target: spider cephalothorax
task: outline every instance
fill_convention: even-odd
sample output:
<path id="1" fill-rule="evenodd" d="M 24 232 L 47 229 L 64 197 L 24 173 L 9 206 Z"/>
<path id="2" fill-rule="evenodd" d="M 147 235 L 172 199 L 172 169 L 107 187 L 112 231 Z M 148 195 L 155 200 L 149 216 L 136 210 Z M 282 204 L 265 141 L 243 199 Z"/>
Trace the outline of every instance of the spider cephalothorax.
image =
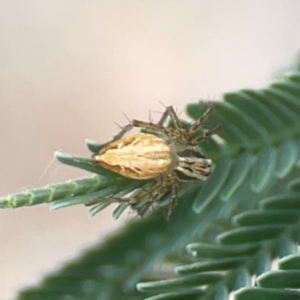
<path id="1" fill-rule="evenodd" d="M 144 214 L 152 203 L 159 200 L 171 189 L 172 193 L 167 219 L 170 219 L 177 201 L 179 186 L 184 182 L 188 182 L 198 180 L 206 180 L 212 170 L 213 166 L 212 160 L 207 158 L 201 154 L 197 146 L 202 141 L 216 132 L 222 126 L 218 126 L 199 136 L 199 130 L 212 111 L 211 107 L 207 109 L 203 116 L 187 128 L 183 128 L 172 106 L 165 109 L 166 110 L 157 124 L 149 122 L 134 120 L 122 129 L 120 133 L 116 135 L 112 141 L 105 144 L 97 154 L 93 155 L 94 162 L 109 170 L 129 178 L 141 180 L 152 179 L 157 179 L 157 182 L 147 190 L 143 190 L 129 198 L 125 200 L 133 205 L 138 203 L 147 196 L 149 200 L 146 204 L 139 209 L 140 215 Z M 138 127 L 147 130 L 151 130 L 151 133 L 139 133 L 123 137 L 132 127 Z M 175 127 L 170 127 L 164 125 L 168 117 L 171 117 Z"/>

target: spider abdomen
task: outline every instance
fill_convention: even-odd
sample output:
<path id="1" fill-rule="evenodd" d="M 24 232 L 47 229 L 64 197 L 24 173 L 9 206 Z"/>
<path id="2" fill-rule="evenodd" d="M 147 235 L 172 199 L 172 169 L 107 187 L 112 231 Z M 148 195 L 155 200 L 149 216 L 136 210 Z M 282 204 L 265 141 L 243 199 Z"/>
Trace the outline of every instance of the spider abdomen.
<path id="1" fill-rule="evenodd" d="M 109 145 L 101 150 L 94 158 L 95 163 L 99 164 L 105 168 L 128 178 L 144 180 L 154 178 L 167 171 L 171 165 L 172 157 L 170 148 L 163 139 L 151 134 L 139 133 L 133 135 L 127 136 L 109 144 Z"/>

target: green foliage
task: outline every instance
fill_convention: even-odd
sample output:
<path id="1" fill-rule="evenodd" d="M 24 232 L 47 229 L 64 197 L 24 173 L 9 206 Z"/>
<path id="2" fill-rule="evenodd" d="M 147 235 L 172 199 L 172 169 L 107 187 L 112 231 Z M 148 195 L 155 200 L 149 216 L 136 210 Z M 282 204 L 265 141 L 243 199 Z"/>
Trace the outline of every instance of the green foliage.
<path id="1" fill-rule="evenodd" d="M 219 133 L 221 141 L 209 140 L 200 145 L 203 153 L 214 160 L 216 164 L 215 170 L 204 185 L 196 183 L 182 190 L 173 220 L 168 223 L 159 210 L 146 218 L 130 222 L 124 228 L 101 244 L 97 245 L 53 274 L 44 278 L 40 285 L 20 292 L 19 299 L 62 299 L 66 300 L 98 299 L 227 299 L 233 291 L 237 300 L 260 299 L 300 299 L 300 292 L 290 289 L 299 289 L 300 259 L 296 247 L 300 234 L 300 121 L 300 73 L 294 73 L 262 90 L 246 90 L 225 94 L 223 102 L 214 103 L 215 109 L 213 115 L 207 122 L 207 129 L 221 123 L 225 126 Z M 152 185 L 151 181 L 144 182 L 131 180 L 118 176 L 91 164 L 90 160 L 57 153 L 57 157 L 61 162 L 97 173 L 95 177 L 70 182 L 0 199 L 0 208 L 8 208 L 51 202 L 54 209 L 76 204 L 95 203 L 91 213 L 95 214 L 115 201 L 97 202 L 98 197 L 122 196 L 145 185 Z M 206 105 L 192 104 L 186 108 L 190 118 L 197 119 L 203 113 Z M 100 148 L 95 142 L 87 141 L 91 152 Z M 115 217 L 119 216 L 125 206 L 121 204 L 115 212 Z M 278 259 L 278 270 L 271 271 L 272 263 Z M 170 273 L 170 267 L 175 269 L 175 274 Z"/>

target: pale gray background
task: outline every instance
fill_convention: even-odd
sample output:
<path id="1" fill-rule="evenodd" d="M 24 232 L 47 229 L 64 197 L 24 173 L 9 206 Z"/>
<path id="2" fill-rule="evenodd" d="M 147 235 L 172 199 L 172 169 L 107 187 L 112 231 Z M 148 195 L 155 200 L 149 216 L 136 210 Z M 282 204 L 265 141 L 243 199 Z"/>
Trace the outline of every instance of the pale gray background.
<path id="1" fill-rule="evenodd" d="M 107 1 L 53 1 L 9 1 L 1 0 L 0 5 L 0 165 L 1 173 L 0 194 L 2 195 L 86 175 L 86 173 L 59 164 L 55 161 L 43 172 L 52 159 L 54 151 L 60 149 L 75 154 L 90 156 L 84 145 L 85 137 L 105 142 L 117 128 L 113 120 L 120 124 L 127 123 L 121 111 L 131 118 L 148 119 L 148 111 L 163 111 L 160 101 L 167 105 L 173 104 L 180 110 L 189 102 L 207 98 L 218 98 L 223 92 L 245 87 L 258 88 L 268 83 L 270 78 L 294 59 L 299 48 L 300 28 L 300 4 L 299 0 L 227 1 L 147 0 Z M 57 268 L 61 262 L 72 258 L 85 248 L 117 228 L 122 222 L 112 221 L 110 208 L 92 219 L 88 219 L 86 207 L 77 207 L 51 212 L 46 204 L 32 208 L 0 211 L 0 299 L 9 299 L 19 287 L 34 283 L 41 275 Z M 122 221 L 131 218 L 125 213 Z"/>

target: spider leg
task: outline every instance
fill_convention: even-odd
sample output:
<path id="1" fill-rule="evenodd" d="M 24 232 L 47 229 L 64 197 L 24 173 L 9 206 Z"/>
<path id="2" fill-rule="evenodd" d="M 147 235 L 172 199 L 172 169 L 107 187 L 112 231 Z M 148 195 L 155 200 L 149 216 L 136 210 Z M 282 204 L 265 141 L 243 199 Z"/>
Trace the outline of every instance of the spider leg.
<path id="1" fill-rule="evenodd" d="M 147 122 L 138 120 L 132 120 L 129 126 L 130 130 L 133 127 L 137 127 L 147 129 L 161 133 L 171 137 L 179 141 L 184 144 L 187 144 L 188 140 L 187 141 L 186 135 L 181 126 L 180 121 L 175 112 L 172 106 L 168 106 L 162 116 L 159 122 L 155 124 L 151 122 Z M 174 122 L 175 128 L 170 128 L 163 125 L 166 120 L 169 115 Z"/>
<path id="2" fill-rule="evenodd" d="M 123 127 L 122 128 L 120 132 L 114 136 L 113 137 L 112 141 L 108 142 L 110 143 L 115 141 L 121 138 L 129 131 L 133 128 L 133 126 L 131 123 Z"/>
<path id="3" fill-rule="evenodd" d="M 211 114 L 213 110 L 213 108 L 211 105 L 198 120 L 194 122 L 194 124 L 190 127 L 188 131 L 189 135 L 191 135 L 195 133 L 201 126 L 209 117 Z"/>
<path id="4" fill-rule="evenodd" d="M 167 134 L 167 129 L 163 124 L 166 120 L 168 116 L 170 116 L 174 122 L 176 127 L 177 128 L 181 128 L 179 119 L 178 118 L 172 106 L 168 106 L 170 107 L 167 107 L 160 120 L 157 124 L 152 123 L 151 121 L 147 122 L 138 120 L 134 120 L 130 121 L 129 119 L 129 124 L 123 127 L 119 133 L 114 136 L 112 140 L 104 144 L 103 144 L 101 148 L 121 138 L 129 131 L 134 127 L 136 127 L 148 129 L 158 131 L 162 133 Z M 124 116 L 128 119 L 126 115 Z"/>
<path id="5" fill-rule="evenodd" d="M 131 123 L 132 129 L 132 127 L 136 127 L 148 129 L 155 131 L 162 132 L 160 133 L 167 134 L 167 129 L 163 125 L 157 124 L 152 123 L 138 120 L 133 120 Z"/>
<path id="6" fill-rule="evenodd" d="M 128 202 L 129 200 L 128 198 L 124 198 L 108 197 L 102 197 L 104 198 L 100 198 L 92 201 L 83 205 L 88 206 L 92 206 L 98 204 L 102 202 L 104 202 L 109 203 L 107 202 L 114 203 L 119 203 Z"/>
<path id="7" fill-rule="evenodd" d="M 160 198 L 156 196 L 160 196 L 159 190 L 163 187 L 162 182 L 158 182 L 153 186 L 146 190 L 143 189 L 143 192 L 142 192 L 131 199 L 130 200 L 129 202 L 133 204 L 137 204 L 141 201 L 147 196 L 148 196 L 149 194 L 151 199 L 145 203 L 140 207 L 137 208 L 138 215 L 143 216 L 149 209 L 153 204 L 153 203 L 159 199 Z"/>
<path id="8" fill-rule="evenodd" d="M 172 219 L 174 210 L 177 203 L 178 195 L 178 186 L 177 182 L 173 182 L 172 189 L 172 195 L 167 216 L 167 220 L 170 221 Z"/>
<path id="9" fill-rule="evenodd" d="M 160 195 L 160 190 L 164 187 L 164 183 L 161 181 L 157 182 L 157 183 L 145 190 L 144 189 L 139 193 L 138 193 L 129 200 L 129 203 L 132 204 L 137 204 L 147 196 L 150 195 L 151 199 L 152 198 L 150 202 L 154 202 L 158 200 L 157 197 L 158 196 Z"/>
<path id="10" fill-rule="evenodd" d="M 146 203 L 141 207 L 138 209 L 137 208 L 138 215 L 142 217 L 143 216 L 144 216 L 147 211 L 148 211 L 152 204 L 152 202 L 148 202 Z"/>
<path id="11" fill-rule="evenodd" d="M 209 137 L 213 135 L 222 128 L 223 128 L 223 124 L 220 124 L 214 127 L 214 128 L 207 131 L 204 135 L 205 138 Z"/>
<path id="12" fill-rule="evenodd" d="M 99 151 L 107 146 L 113 142 L 119 140 L 121 138 L 129 131 L 134 127 L 132 124 L 127 124 L 129 125 L 124 126 L 119 133 L 113 136 L 112 140 L 110 140 L 110 141 L 103 144 L 101 144 L 101 146 L 98 151 Z"/>
<path id="13" fill-rule="evenodd" d="M 174 124 L 174 128 L 170 127 L 166 128 L 166 132 L 168 136 L 173 138 L 180 142 L 181 144 L 185 145 L 189 144 L 189 141 L 187 133 L 182 127 L 181 123 L 173 107 L 174 106 L 168 106 L 162 116 L 158 124 L 161 125 L 166 121 L 167 117 L 170 117 Z"/>
<path id="14" fill-rule="evenodd" d="M 221 124 L 220 124 L 218 125 L 212 129 L 207 131 L 208 132 L 206 132 L 201 136 L 196 137 L 191 140 L 190 143 L 191 145 L 195 146 L 197 145 L 209 137 L 213 135 L 224 126 Z"/>
<path id="15" fill-rule="evenodd" d="M 160 178 L 158 182 L 154 185 L 146 190 L 144 190 L 133 197 L 129 200 L 129 203 L 133 205 L 137 205 L 142 201 L 143 201 L 145 197 L 149 196 L 151 197 L 147 200 L 146 198 L 146 202 L 139 207 L 137 209 L 138 215 L 143 216 L 155 202 L 159 201 L 166 193 L 166 189 L 172 185 L 173 185 L 173 194 L 176 197 L 173 196 L 171 202 L 169 211 L 167 217 L 168 221 L 171 217 L 177 201 L 177 197 L 178 189 L 176 181 L 174 183 L 174 177 L 175 176 L 171 175 L 170 176 L 164 177 L 160 176 Z"/>
<path id="16" fill-rule="evenodd" d="M 159 125 L 163 125 L 165 122 L 168 116 L 170 116 L 174 123 L 176 129 L 181 129 L 182 127 L 179 119 L 173 107 L 174 106 L 168 106 L 162 116 L 158 123 Z"/>

